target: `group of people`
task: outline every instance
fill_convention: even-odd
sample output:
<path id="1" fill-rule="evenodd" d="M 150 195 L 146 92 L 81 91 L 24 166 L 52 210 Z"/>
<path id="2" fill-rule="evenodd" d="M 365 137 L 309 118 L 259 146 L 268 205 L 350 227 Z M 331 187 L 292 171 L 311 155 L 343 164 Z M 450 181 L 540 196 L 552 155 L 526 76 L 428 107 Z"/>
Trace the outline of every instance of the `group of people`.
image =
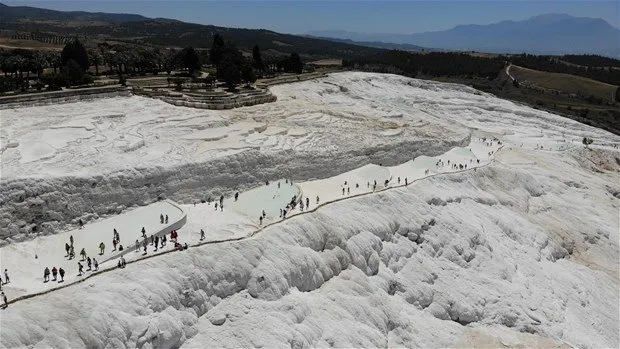
<path id="1" fill-rule="evenodd" d="M 224 197 L 222 194 L 219 199 L 219 207 L 222 212 L 223 210 L 223 205 Z M 215 202 L 215 211 L 217 211 L 218 207 L 218 202 Z M 235 198 L 235 201 L 237 201 L 238 197 L 238 192 Z M 209 199 L 209 203 L 211 201 L 210 197 Z"/>
<path id="2" fill-rule="evenodd" d="M 283 208 L 280 209 L 279 217 L 285 219 L 288 213 L 299 205 L 300 211 L 303 211 L 310 208 L 310 201 L 308 197 L 305 198 L 305 204 L 302 197 L 298 202 L 296 196 L 293 196 L 292 200 Z M 493 146 L 494 142 L 501 146 L 501 141 L 496 138 L 489 139 L 485 138 L 480 138 L 479 140 L 489 146 Z M 450 164 L 450 159 L 446 162 L 455 170 L 464 170 L 468 168 L 468 164 L 454 163 Z M 351 189 L 347 180 L 342 187 L 342 196 L 350 195 Z M 215 201 L 215 210 L 219 208 L 223 211 L 223 202 L 224 196 L 222 195 L 219 199 L 219 203 Z M 264 209 L 259 216 L 259 225 L 262 225 L 266 217 Z M 442 167 L 445 165 L 442 159 L 438 159 L 435 164 L 436 167 Z M 372 191 L 376 191 L 377 187 L 377 181 L 374 179 L 372 186 Z M 408 177 L 403 177 L 404 185 L 407 186 L 409 184 Z M 200 235 L 200 241 L 205 240 L 204 232 L 202 229 Z M 239 192 L 234 193 L 234 200 L 238 202 Z M 292 180 L 285 179 L 285 183 L 287 184 L 294 185 Z M 384 180 L 384 187 L 388 187 L 389 183 L 389 179 Z M 430 169 L 425 169 L 424 175 L 430 175 Z M 401 178 L 400 175 L 397 179 L 397 184 L 401 185 Z M 371 185 L 370 180 L 367 183 L 367 189 L 370 189 Z M 316 204 L 319 205 L 319 198 L 317 195 L 316 200 Z M 359 189 L 359 183 L 356 183 L 354 188 Z M 480 159 L 476 159 L 475 162 L 480 165 Z M 277 182 L 277 187 L 281 188 L 281 183 Z M 210 196 L 207 201 L 208 203 L 212 202 Z M 474 159 L 470 159 L 470 163 L 474 163 Z M 270 183 L 267 181 L 264 183 L 268 186 Z M 489 156 L 495 152 L 491 151 L 490 150 Z"/>
<path id="3" fill-rule="evenodd" d="M 157 250 L 166 246 L 168 240 L 167 235 L 160 236 L 156 235 L 152 235 L 149 237 L 147 237 L 144 226 L 142 230 L 142 234 L 143 240 L 141 244 L 137 238 L 135 241 L 135 252 L 139 252 L 141 245 L 143 250 L 143 255 L 147 255 L 147 248 L 150 240 L 150 246 L 154 246 L 154 252 L 159 251 Z M 178 237 L 178 233 L 175 229 L 170 232 L 170 239 L 175 242 L 177 241 Z"/>
<path id="4" fill-rule="evenodd" d="M 60 276 L 60 280 L 58 280 L 59 283 L 64 281 L 64 277 L 65 273 L 64 269 L 61 267 L 57 269 L 55 266 L 50 271 L 49 267 L 46 267 L 44 271 L 44 283 L 48 282 L 51 280 L 49 278 L 51 273 L 52 277 L 53 277 L 51 281 L 57 281 L 57 276 L 59 275 Z"/>
<path id="5" fill-rule="evenodd" d="M 68 243 L 65 244 L 65 249 L 67 254 L 66 257 L 68 257 L 69 260 L 75 257 L 75 252 L 73 242 L 74 244 L 74 239 L 72 235 L 70 237 L 70 244 Z"/>
<path id="6" fill-rule="evenodd" d="M 85 249 L 82 249 L 81 253 L 82 257 L 81 261 L 78 262 L 78 276 L 80 276 L 84 274 L 84 268 L 81 262 L 86 262 L 88 267 L 87 271 L 91 271 L 92 270 L 97 271 L 99 266 L 98 262 L 94 256 L 91 260 L 91 257 L 86 255 Z"/>
<path id="7" fill-rule="evenodd" d="M 78 263 L 78 276 L 83 275 L 86 271 L 99 270 L 99 264 L 96 258 L 88 256 L 84 247 L 80 251 L 81 260 Z M 51 281 L 60 283 L 64 282 L 65 270 L 61 267 L 54 266 L 50 268 L 46 266 L 43 272 L 43 282 L 46 283 Z M 75 241 L 73 235 L 70 235 L 69 242 L 65 243 L 66 256 L 70 260 L 75 258 Z M 0 276 L 0 285 L 1 297 L 4 303 L 3 308 L 8 305 L 6 296 L 2 290 L 2 286 L 8 284 L 10 281 L 8 270 L 4 268 L 4 279 Z M 157 252 L 158 246 L 165 247 L 167 240 L 166 234 L 162 237 L 150 235 L 150 244 L 155 246 Z M 120 235 L 114 227 L 113 232 L 113 242 L 114 250 L 123 251 L 123 247 L 120 243 Z M 183 245 L 177 242 L 178 237 L 178 233 L 175 229 L 170 232 L 170 238 L 175 242 L 175 248 L 181 250 L 188 248 L 187 244 Z M 116 266 L 123 269 L 126 265 L 125 257 L 121 256 Z M 145 228 L 143 226 L 142 234 L 145 238 L 143 242 L 145 254 L 148 241 Z M 99 255 L 105 254 L 105 245 L 102 241 L 99 245 Z M 164 224 L 168 223 L 168 216 L 160 214 L 160 222 Z M 136 251 L 139 251 L 140 243 L 136 239 Z M 204 239 L 204 231 L 201 231 L 201 238 Z M 85 263 L 88 269 L 84 270 L 84 263 Z M 223 196 L 219 201 L 223 203 Z"/>

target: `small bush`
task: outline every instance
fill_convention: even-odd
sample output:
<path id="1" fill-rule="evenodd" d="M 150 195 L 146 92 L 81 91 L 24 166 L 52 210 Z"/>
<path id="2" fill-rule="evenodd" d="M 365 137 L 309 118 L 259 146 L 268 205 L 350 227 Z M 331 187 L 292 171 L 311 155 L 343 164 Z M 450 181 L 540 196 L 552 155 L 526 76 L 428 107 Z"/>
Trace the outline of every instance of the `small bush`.
<path id="1" fill-rule="evenodd" d="M 48 85 L 47 90 L 49 91 L 53 91 L 62 89 L 62 87 L 67 86 L 67 80 L 65 75 L 61 74 L 49 74 L 51 75 L 46 75 L 41 78 L 42 83 Z"/>
<path id="2" fill-rule="evenodd" d="M 82 78 L 80 83 L 83 85 L 92 84 L 94 80 L 92 76 L 93 75 L 88 74 L 84 74 Z"/>
<path id="3" fill-rule="evenodd" d="M 582 143 L 586 146 L 587 146 L 593 143 L 593 139 L 585 137 L 584 137 L 582 141 Z"/>

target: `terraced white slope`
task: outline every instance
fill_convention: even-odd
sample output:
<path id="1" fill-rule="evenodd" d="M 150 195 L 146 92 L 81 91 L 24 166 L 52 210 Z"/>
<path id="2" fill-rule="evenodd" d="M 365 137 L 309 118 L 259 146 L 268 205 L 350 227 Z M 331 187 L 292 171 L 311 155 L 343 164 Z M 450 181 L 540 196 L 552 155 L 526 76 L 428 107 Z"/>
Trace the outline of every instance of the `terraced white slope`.
<path id="1" fill-rule="evenodd" d="M 219 179 L 203 183 L 204 173 L 195 170 L 160 177 L 174 183 L 169 190 L 182 196 L 198 187 L 232 188 L 244 177 L 291 178 L 291 173 L 320 178 L 322 174 L 336 175 L 348 171 L 364 157 L 355 145 L 374 149 L 370 158 L 393 166 L 414 158 L 409 153 L 441 154 L 434 137 L 469 134 L 473 128 L 501 139 L 504 145 L 493 164 L 476 170 L 424 179 L 409 186 L 341 201 L 286 220 L 242 241 L 201 246 L 128 265 L 126 269 L 112 271 L 72 287 L 17 303 L 0 312 L 0 347 L 84 347 L 299 347 L 405 346 L 440 347 L 504 346 L 549 347 L 563 345 L 591 348 L 618 347 L 618 250 L 620 153 L 608 145 L 620 143 L 617 136 L 546 113 L 519 106 L 460 86 L 424 82 L 390 75 L 344 73 L 321 80 L 274 87 L 279 102 L 230 112 L 230 117 L 237 120 L 250 113 L 313 133 L 317 128 L 324 145 L 335 153 L 336 162 L 316 147 L 297 152 L 293 141 L 276 142 L 271 150 L 247 151 L 205 165 Z M 371 114 L 397 120 L 402 112 L 403 133 L 375 136 L 383 124 L 368 120 Z M 87 177 L 83 191 L 94 199 L 99 191 L 118 202 L 122 197 L 111 184 L 91 186 Z M 198 229 L 205 218 L 216 219 L 215 212 L 207 216 L 187 204 L 187 234 Z M 147 198 L 148 187 L 127 185 L 123 189 L 133 193 L 134 203 Z M 117 176 L 118 183 L 138 183 L 141 171 L 129 171 Z M 230 159 L 253 159 L 254 173 Z M 394 168 L 405 172 L 427 161 L 422 159 Z M 426 139 L 417 142 L 409 131 L 423 128 Z M 583 136 L 594 138 L 595 146 L 587 150 L 580 143 Z M 309 110 L 301 127 L 294 110 Z M 281 129 L 270 129 L 269 137 L 283 137 Z M 221 224 L 221 228 L 233 234 L 239 227 Z M 195 177 L 195 188 L 180 179 Z M 334 118 L 334 125 L 319 121 Z M 278 143 L 289 150 L 274 150 Z"/>
<path id="2" fill-rule="evenodd" d="M 556 171 L 501 163 L 482 170 L 422 181 L 409 187 L 341 202 L 271 227 L 250 240 L 199 247 L 142 262 L 36 299 L 19 302 L 1 313 L 2 336 L 0 344 L 10 347 L 37 343 L 41 346 L 93 346 L 184 347 L 294 346 L 471 346 L 486 343 L 552 347 L 560 343 L 585 347 L 613 347 L 618 343 L 617 322 L 618 283 L 614 269 L 617 252 L 617 200 L 604 190 L 605 181 L 587 176 L 589 170 L 577 167 L 571 176 L 559 181 Z M 583 207 L 597 206 L 598 225 L 584 218 Z M 569 159 L 544 158 L 556 168 L 573 165 Z M 578 193 L 563 180 L 577 180 L 589 188 Z M 505 161 L 525 160 L 519 153 L 501 158 Z M 549 225 L 550 221 L 561 221 L 563 226 Z M 546 202 L 554 202 L 553 208 L 546 208 Z"/>
<path id="3" fill-rule="evenodd" d="M 48 234 L 64 227 L 64 223 L 110 214 L 129 207 L 153 202 L 160 197 L 167 197 L 179 202 L 192 202 L 256 186 L 270 178 L 293 178 L 300 180 L 330 177 L 370 163 L 389 165 L 400 164 L 421 155 L 435 155 L 469 143 L 469 129 L 444 126 L 444 122 L 410 106 L 395 104 L 374 108 L 376 97 L 338 92 L 324 103 L 302 101 L 305 86 L 313 89 L 315 95 L 324 94 L 323 89 L 332 87 L 331 77 L 321 82 L 304 82 L 283 94 L 283 101 L 228 111 L 214 111 L 175 107 L 160 101 L 139 97 L 122 97 L 67 104 L 3 110 L 0 143 L 2 151 L 1 178 L 4 190 L 0 191 L 0 237 L 23 240 L 34 230 Z M 370 85 L 364 81 L 353 81 L 346 76 L 347 84 L 357 84 L 361 90 Z M 403 85 L 410 92 L 436 93 Z M 297 92 L 301 100 L 291 99 Z M 351 105 L 359 105 L 357 112 Z"/>

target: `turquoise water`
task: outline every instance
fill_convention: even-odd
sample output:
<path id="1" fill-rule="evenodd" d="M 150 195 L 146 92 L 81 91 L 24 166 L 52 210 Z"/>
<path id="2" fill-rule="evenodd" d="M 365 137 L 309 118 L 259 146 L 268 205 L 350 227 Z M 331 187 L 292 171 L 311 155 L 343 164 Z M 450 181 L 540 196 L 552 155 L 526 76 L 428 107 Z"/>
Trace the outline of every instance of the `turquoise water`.
<path id="1" fill-rule="evenodd" d="M 280 188 L 278 188 L 277 181 L 269 183 L 269 186 L 265 185 L 255 188 L 243 193 L 240 193 L 238 201 L 234 203 L 234 198 L 226 199 L 224 203 L 225 210 L 228 207 L 242 213 L 258 219 L 264 209 L 268 217 L 278 217 L 280 209 L 285 207 L 291 200 L 292 196 L 297 196 L 300 192 L 299 188 L 296 184 L 291 185 L 280 179 Z"/>

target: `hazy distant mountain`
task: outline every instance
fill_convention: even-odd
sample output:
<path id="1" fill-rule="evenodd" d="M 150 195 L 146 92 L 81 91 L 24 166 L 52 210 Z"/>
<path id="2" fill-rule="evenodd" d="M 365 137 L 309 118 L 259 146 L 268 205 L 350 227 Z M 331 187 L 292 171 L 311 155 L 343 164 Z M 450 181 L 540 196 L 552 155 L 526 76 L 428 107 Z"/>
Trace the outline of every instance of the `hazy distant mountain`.
<path id="1" fill-rule="evenodd" d="M 488 25 L 460 25 L 446 31 L 428 32 L 409 35 L 399 34 L 365 34 L 343 31 L 318 31 L 310 32 L 311 35 L 359 41 L 376 41 L 418 45 L 424 47 L 435 47 L 452 50 L 472 50 L 490 52 L 553 54 L 586 53 L 597 54 L 616 57 L 620 57 L 620 30 L 601 19 L 575 17 L 563 14 L 545 14 L 521 21 L 504 21 Z"/>
<path id="2" fill-rule="evenodd" d="M 316 37 L 349 40 L 356 42 L 378 42 L 400 44 L 409 44 L 410 35 L 402 34 L 378 33 L 360 33 L 342 30 L 322 30 L 318 31 L 311 31 L 307 34 Z"/>
<path id="3" fill-rule="evenodd" d="M 28 20 L 66 21 L 77 21 L 81 22 L 90 21 L 99 21 L 115 23 L 138 21 L 146 20 L 147 18 L 143 16 L 134 14 L 96 13 L 77 11 L 66 12 L 25 6 L 10 6 L 0 3 L 0 21 L 6 21 L 19 20 L 23 21 Z"/>
<path id="4" fill-rule="evenodd" d="M 375 48 L 406 51 L 412 52 L 431 51 L 431 49 L 415 45 L 407 44 L 399 44 L 386 42 L 374 41 L 357 41 L 349 39 L 343 39 L 331 37 L 326 37 L 308 36 L 313 38 L 345 43 L 363 46 Z"/>

